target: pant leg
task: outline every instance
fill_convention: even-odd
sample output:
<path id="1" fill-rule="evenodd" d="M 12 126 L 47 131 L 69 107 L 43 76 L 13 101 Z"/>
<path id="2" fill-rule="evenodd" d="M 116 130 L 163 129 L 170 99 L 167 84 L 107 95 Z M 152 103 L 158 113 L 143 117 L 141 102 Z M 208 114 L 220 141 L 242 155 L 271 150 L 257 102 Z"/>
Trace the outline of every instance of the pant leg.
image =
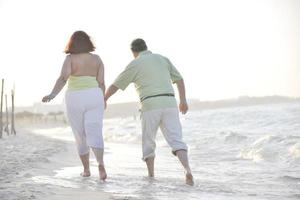
<path id="1" fill-rule="evenodd" d="M 97 108 L 98 109 L 94 109 L 86 111 L 84 117 L 84 127 L 86 135 L 87 143 L 89 147 L 98 148 L 103 149 L 104 147 L 103 137 L 102 133 L 103 121 L 103 112 L 101 109 Z"/>
<path id="2" fill-rule="evenodd" d="M 160 127 L 163 134 L 167 142 L 172 149 L 172 152 L 175 156 L 176 151 L 181 150 L 186 150 L 188 149 L 186 144 L 185 143 L 182 138 L 182 129 L 179 117 L 179 113 L 177 108 L 165 108 L 163 112 Z"/>
<path id="3" fill-rule="evenodd" d="M 156 109 L 158 110 L 153 110 L 144 112 L 141 114 L 142 126 L 142 146 L 143 156 L 143 160 L 145 160 L 150 157 L 155 157 L 155 151 L 156 145 L 155 140 L 158 128 L 160 123 L 162 110 L 160 109 Z"/>
<path id="4" fill-rule="evenodd" d="M 84 129 L 86 134 L 87 142 L 88 146 L 90 147 L 103 149 L 104 147 L 103 137 L 102 132 L 103 123 L 104 101 L 103 93 L 101 89 L 99 88 L 92 88 L 87 90 L 87 95 L 85 101 L 85 110 L 86 110 L 84 114 Z"/>
<path id="5" fill-rule="evenodd" d="M 75 92 L 68 92 L 70 93 L 66 93 L 65 101 L 66 105 L 67 116 L 73 133 L 74 135 L 79 155 L 83 155 L 89 153 L 89 148 L 86 142 L 86 135 L 84 129 L 84 119 L 83 121 L 84 110 L 78 101 L 78 97 L 77 97 Z"/>

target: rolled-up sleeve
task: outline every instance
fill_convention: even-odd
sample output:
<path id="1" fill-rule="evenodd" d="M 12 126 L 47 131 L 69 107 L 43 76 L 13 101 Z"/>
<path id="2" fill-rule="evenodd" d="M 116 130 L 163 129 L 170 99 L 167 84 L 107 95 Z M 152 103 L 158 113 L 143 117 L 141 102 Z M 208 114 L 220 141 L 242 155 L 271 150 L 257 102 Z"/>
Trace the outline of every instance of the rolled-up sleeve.
<path id="1" fill-rule="evenodd" d="M 179 80 L 182 80 L 183 78 L 179 72 L 176 68 L 170 61 L 170 60 L 166 58 L 167 62 L 168 62 L 170 75 L 172 82 L 174 83 Z"/>
<path id="2" fill-rule="evenodd" d="M 134 81 L 136 74 L 136 67 L 134 65 L 130 64 L 129 64 L 121 74 L 119 74 L 119 75 L 114 82 L 113 85 L 122 90 L 125 90 L 130 83 Z"/>

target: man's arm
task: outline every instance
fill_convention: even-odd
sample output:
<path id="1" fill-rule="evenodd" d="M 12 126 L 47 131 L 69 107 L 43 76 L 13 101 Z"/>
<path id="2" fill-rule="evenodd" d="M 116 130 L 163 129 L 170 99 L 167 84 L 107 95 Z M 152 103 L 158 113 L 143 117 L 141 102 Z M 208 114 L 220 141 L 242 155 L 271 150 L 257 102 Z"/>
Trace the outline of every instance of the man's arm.
<path id="1" fill-rule="evenodd" d="M 130 83 L 133 82 L 134 79 L 136 74 L 136 68 L 132 63 L 134 62 L 131 62 L 125 69 L 117 78 L 110 86 L 107 90 L 105 94 L 105 101 L 106 101 L 114 94 L 120 89 L 123 90 L 125 90 Z"/>
<path id="2" fill-rule="evenodd" d="M 105 98 L 104 98 L 106 102 L 113 94 L 115 94 L 118 90 L 119 88 L 114 85 L 111 85 L 107 90 L 105 94 Z"/>
<path id="3" fill-rule="evenodd" d="M 173 83 L 176 83 L 179 94 L 180 99 L 179 108 L 180 112 L 183 114 L 184 114 L 188 111 L 188 107 L 185 94 L 185 87 L 184 82 L 182 77 L 178 71 L 175 67 L 170 61 L 168 58 L 165 58 L 168 64 L 169 64 L 169 68 L 171 79 Z"/>
<path id="4" fill-rule="evenodd" d="M 179 105 L 179 109 L 182 114 L 186 114 L 188 110 L 188 105 L 186 100 L 185 91 L 185 87 L 183 79 L 180 80 L 175 81 L 175 83 L 176 83 L 179 94 L 180 101 Z"/>

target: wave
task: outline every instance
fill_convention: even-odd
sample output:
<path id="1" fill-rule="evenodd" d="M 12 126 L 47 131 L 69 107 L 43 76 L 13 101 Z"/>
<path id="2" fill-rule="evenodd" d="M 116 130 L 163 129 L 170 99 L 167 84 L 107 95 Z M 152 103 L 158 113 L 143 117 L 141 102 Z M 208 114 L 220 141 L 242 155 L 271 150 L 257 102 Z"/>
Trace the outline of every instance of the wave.
<path id="1" fill-rule="evenodd" d="M 224 134 L 224 136 L 223 137 L 225 142 L 236 143 L 243 141 L 247 139 L 247 136 L 234 132 L 230 131 L 231 132 L 222 132 L 219 134 Z"/>
<path id="2" fill-rule="evenodd" d="M 244 149 L 240 152 L 239 156 L 240 158 L 252 160 L 257 162 L 258 161 L 266 160 L 273 161 L 277 158 L 278 154 L 277 147 L 276 149 L 278 137 L 268 135 L 261 138 L 260 138 L 250 145 L 250 147 Z"/>
<path id="3" fill-rule="evenodd" d="M 289 160 L 292 158 L 296 158 L 296 159 L 300 158 L 300 143 L 296 143 L 298 139 L 297 137 L 293 137 L 289 136 L 286 137 L 270 135 L 266 135 L 266 136 L 261 137 L 253 142 L 250 146 L 242 149 L 239 154 L 239 157 L 243 159 L 252 160 L 256 162 L 261 161 L 272 161 Z"/>

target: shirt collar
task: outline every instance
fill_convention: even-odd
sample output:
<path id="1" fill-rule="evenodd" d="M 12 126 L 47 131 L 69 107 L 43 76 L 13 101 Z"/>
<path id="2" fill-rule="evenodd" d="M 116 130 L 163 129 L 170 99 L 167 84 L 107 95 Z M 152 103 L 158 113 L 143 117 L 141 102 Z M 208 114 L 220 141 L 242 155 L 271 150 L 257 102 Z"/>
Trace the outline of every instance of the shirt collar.
<path id="1" fill-rule="evenodd" d="M 139 54 L 139 56 L 143 55 L 152 54 L 152 52 L 148 50 L 144 50 L 146 51 L 141 51 Z"/>

